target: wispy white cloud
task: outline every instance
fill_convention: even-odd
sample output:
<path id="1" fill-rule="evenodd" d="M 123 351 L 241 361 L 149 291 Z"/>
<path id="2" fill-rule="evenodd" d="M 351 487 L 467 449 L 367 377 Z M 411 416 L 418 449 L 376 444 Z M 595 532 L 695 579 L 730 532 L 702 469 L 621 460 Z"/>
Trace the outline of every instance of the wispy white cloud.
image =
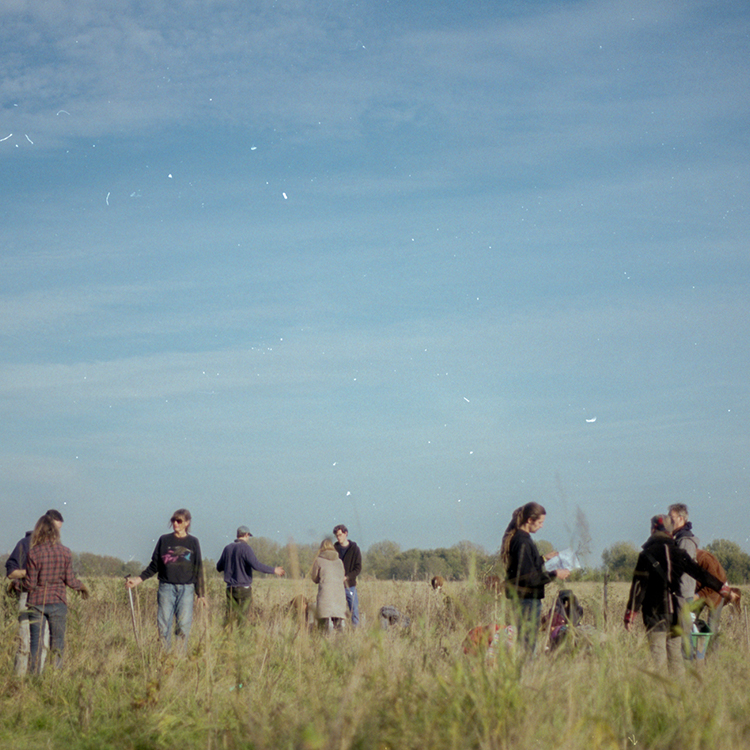
<path id="1" fill-rule="evenodd" d="M 295 535 L 347 509 L 348 490 L 355 494 L 371 541 L 409 526 L 427 500 L 437 509 L 436 544 L 465 523 L 493 547 L 485 519 L 497 511 L 500 526 L 517 501 L 555 495 L 555 472 L 587 508 L 602 540 L 614 534 L 599 510 L 603 496 L 644 515 L 643 495 L 732 496 L 743 480 L 747 437 L 740 418 L 747 393 L 747 128 L 747 10 L 704 3 L 578 2 L 450 8 L 318 2 L 123 3 L 10 1 L 0 7 L 0 139 L 0 176 L 3 180 L 3 276 L 0 282 L 0 403 L 9 450 L 0 456 L 4 496 L 25 500 L 48 490 L 75 501 L 90 518 L 127 498 L 144 518 L 157 517 L 159 503 L 194 502 L 194 516 L 208 515 L 205 497 L 222 496 L 225 524 L 249 494 L 269 499 L 258 515 L 278 527 L 277 504 L 292 518 L 317 517 L 294 528 Z"/>
<path id="2" fill-rule="evenodd" d="M 182 4 L 179 14 L 165 4 L 106 8 L 100 3 L 39 3 L 5 8 L 6 38 L 16 53 L 8 56 L 1 83 L 4 100 L 19 106 L 6 108 L 9 126 L 16 123 L 43 135 L 35 142 L 40 148 L 71 135 L 94 137 L 180 125 L 220 123 L 293 131 L 304 127 L 306 138 L 315 138 L 315 124 L 325 121 L 327 135 L 359 132 L 366 118 L 376 117 L 380 127 L 397 127 L 423 110 L 433 128 L 445 122 L 473 137 L 491 137 L 492 131 L 541 133 L 565 124 L 568 138 L 590 138 L 595 129 L 584 127 L 586 120 L 598 117 L 623 130 L 617 102 L 630 121 L 629 132 L 659 139 L 665 119 L 716 117 L 722 106 L 737 111 L 736 97 L 727 96 L 743 75 L 717 42 L 697 56 L 693 41 L 708 11 L 703 3 L 651 6 L 641 3 L 575 3 L 551 12 L 546 8 L 511 18 L 504 16 L 427 31 L 407 27 L 379 33 L 377 22 L 367 26 L 368 44 L 360 44 L 363 24 L 387 19 L 387 8 L 376 19 L 354 6 L 326 3 L 288 4 Z M 722 28 L 723 44 L 742 45 L 741 23 Z M 606 130 L 595 130 L 604 143 Z"/>

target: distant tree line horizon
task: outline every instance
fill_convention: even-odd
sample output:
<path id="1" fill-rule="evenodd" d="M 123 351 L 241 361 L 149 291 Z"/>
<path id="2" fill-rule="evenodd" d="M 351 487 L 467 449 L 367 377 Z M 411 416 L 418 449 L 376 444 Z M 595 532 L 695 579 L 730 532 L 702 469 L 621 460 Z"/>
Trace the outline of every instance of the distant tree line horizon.
<path id="1" fill-rule="evenodd" d="M 363 554 L 363 573 L 361 579 L 373 578 L 381 580 L 428 580 L 437 575 L 447 580 L 458 581 L 472 579 L 482 580 L 488 576 L 505 577 L 499 551 L 490 554 L 481 546 L 465 540 L 446 548 L 422 549 L 414 548 L 403 550 L 398 543 L 385 539 L 371 545 Z M 288 576 L 295 578 L 306 577 L 317 554 L 319 544 L 282 545 L 266 537 L 253 537 L 251 545 L 259 560 L 268 565 L 284 567 Z M 571 580 L 597 581 L 606 578 L 615 581 L 627 581 L 631 579 L 639 552 L 638 548 L 630 542 L 618 541 L 606 548 L 601 555 L 602 563 L 599 567 L 585 567 L 572 573 Z M 124 561 L 115 557 L 85 553 L 72 553 L 74 572 L 81 577 L 122 577 L 138 574 L 147 566 L 136 560 Z M 737 543 L 724 539 L 717 539 L 703 547 L 717 557 L 726 571 L 730 582 L 734 584 L 750 583 L 750 554 L 744 552 Z M 214 560 L 205 559 L 206 576 L 218 576 Z M 554 549 L 552 543 L 539 539 L 537 546 L 543 555 Z M 9 554 L 0 555 L 0 563 L 4 564 Z"/>

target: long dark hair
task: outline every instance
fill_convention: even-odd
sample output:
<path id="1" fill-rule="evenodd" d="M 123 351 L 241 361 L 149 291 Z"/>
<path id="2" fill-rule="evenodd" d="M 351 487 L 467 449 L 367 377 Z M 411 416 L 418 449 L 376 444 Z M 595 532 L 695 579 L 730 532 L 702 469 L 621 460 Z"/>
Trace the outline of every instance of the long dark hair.
<path id="1" fill-rule="evenodd" d="M 509 563 L 509 550 L 511 542 L 518 529 L 530 520 L 536 520 L 542 516 L 546 515 L 546 510 L 541 504 L 534 502 L 529 502 L 513 511 L 510 522 L 504 533 L 501 544 L 501 557 L 503 564 L 507 567 Z"/>

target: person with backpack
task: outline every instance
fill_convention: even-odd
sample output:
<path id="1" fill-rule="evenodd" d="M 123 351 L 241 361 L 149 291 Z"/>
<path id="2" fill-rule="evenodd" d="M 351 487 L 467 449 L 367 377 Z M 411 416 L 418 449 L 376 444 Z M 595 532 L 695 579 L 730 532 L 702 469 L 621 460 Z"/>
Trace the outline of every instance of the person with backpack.
<path id="1" fill-rule="evenodd" d="M 719 580 L 692 560 L 686 551 L 680 548 L 672 536 L 673 526 L 669 516 L 659 515 L 651 518 L 651 534 L 642 547 L 633 576 L 624 621 L 627 630 L 631 631 L 637 615 L 641 610 L 651 654 L 657 668 L 663 669 L 666 665 L 671 675 L 678 676 L 684 673 L 679 603 L 680 583 L 682 575 L 686 574 L 725 597 L 734 598 L 727 584 Z"/>

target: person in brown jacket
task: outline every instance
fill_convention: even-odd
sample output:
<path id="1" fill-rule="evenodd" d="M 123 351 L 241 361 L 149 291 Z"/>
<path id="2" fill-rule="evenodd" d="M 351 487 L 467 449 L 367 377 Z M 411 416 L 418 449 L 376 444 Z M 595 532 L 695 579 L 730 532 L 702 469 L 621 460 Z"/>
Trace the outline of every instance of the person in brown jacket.
<path id="1" fill-rule="evenodd" d="M 725 600 L 720 594 L 705 586 L 698 585 L 695 594 L 696 602 L 693 606 L 698 617 L 705 607 L 709 609 L 708 624 L 710 632 L 716 636 L 719 631 L 721 616 Z M 702 549 L 697 549 L 697 561 L 700 566 L 723 583 L 727 583 L 727 574 L 718 559 L 711 553 Z M 738 597 L 735 606 L 739 607 L 739 589 L 731 589 Z"/>
<path id="2" fill-rule="evenodd" d="M 318 555 L 313 563 L 310 574 L 313 581 L 318 584 L 316 614 L 320 627 L 325 630 L 342 629 L 347 610 L 345 590 L 345 572 L 343 563 L 330 540 L 326 539 L 321 544 Z"/>

